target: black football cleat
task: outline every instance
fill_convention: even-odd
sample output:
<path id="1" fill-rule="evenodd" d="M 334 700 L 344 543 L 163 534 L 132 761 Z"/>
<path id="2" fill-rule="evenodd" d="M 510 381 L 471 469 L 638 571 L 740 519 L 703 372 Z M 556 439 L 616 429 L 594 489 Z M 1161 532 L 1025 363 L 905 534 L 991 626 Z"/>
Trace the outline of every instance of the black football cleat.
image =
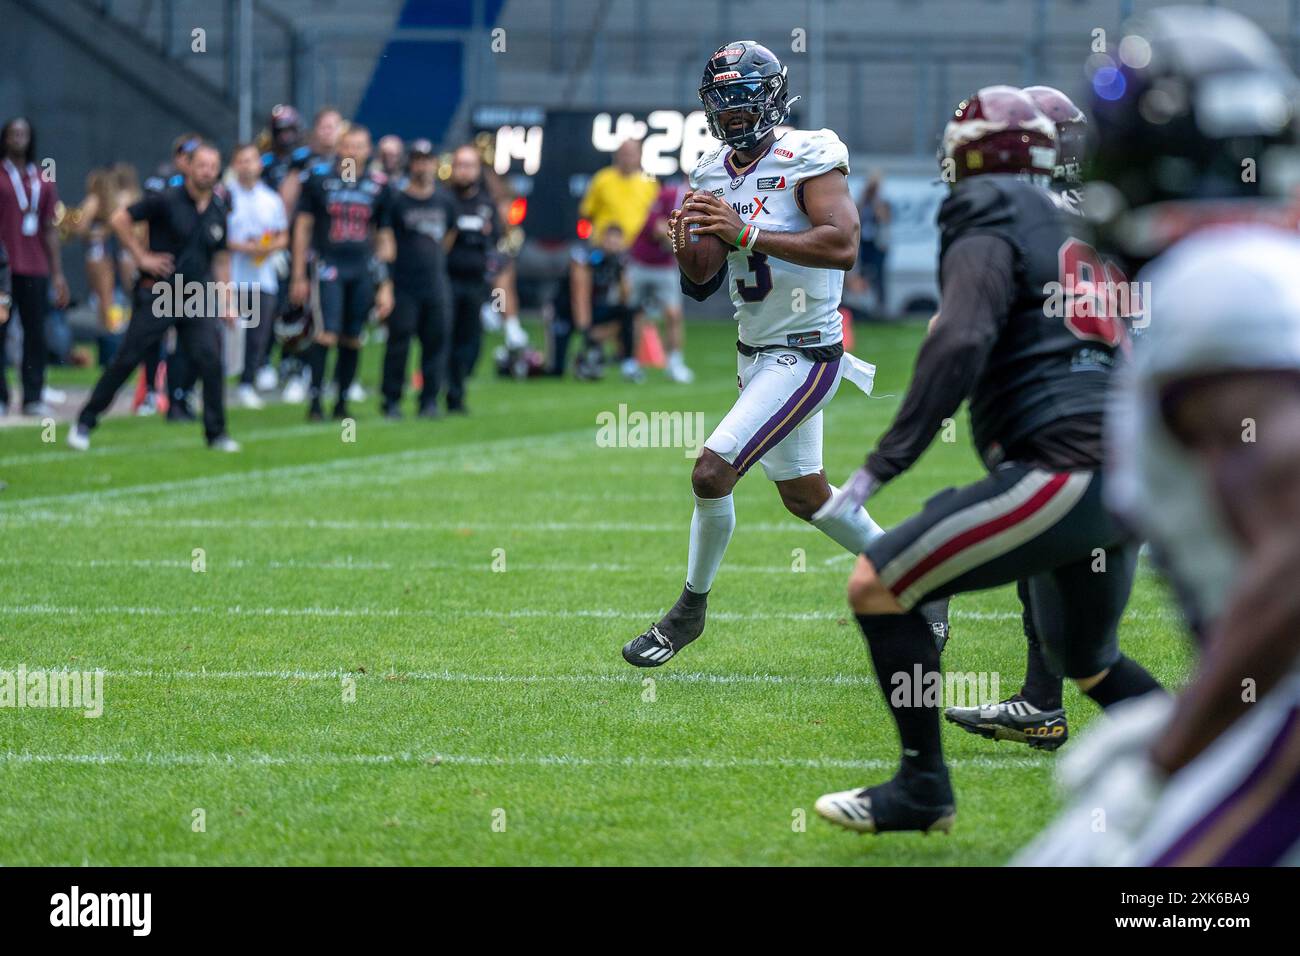
<path id="1" fill-rule="evenodd" d="M 994 740 L 1003 740 L 1022 743 L 1034 748 L 1051 751 L 1057 749 L 1068 740 L 1068 722 L 1063 708 L 1040 710 L 1018 694 L 1003 701 L 984 707 L 946 708 L 944 712 L 945 719 L 967 731 Z"/>
<path id="2" fill-rule="evenodd" d="M 677 602 L 661 620 L 646 631 L 623 646 L 622 655 L 627 662 L 637 667 L 656 667 L 665 663 L 687 645 L 699 637 L 704 630 L 707 601 L 707 592 L 698 594 L 685 589 Z"/>
<path id="3" fill-rule="evenodd" d="M 920 803 L 899 778 L 895 778 L 877 786 L 825 794 L 815 802 L 815 811 L 828 822 L 859 833 L 912 832 L 950 832 L 955 819 L 955 806 L 946 779 L 939 791 L 947 795 L 941 803 Z"/>

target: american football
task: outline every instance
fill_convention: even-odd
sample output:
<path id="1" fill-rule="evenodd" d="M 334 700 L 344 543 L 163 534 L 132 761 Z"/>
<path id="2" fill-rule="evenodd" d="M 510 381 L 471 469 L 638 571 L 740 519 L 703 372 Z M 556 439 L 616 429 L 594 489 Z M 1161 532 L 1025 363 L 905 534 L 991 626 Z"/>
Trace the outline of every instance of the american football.
<path id="1" fill-rule="evenodd" d="M 295 942 L 375 925 L 321 914 L 434 914 L 422 868 L 487 870 L 445 888 L 458 927 L 532 924 L 730 885 L 696 869 L 750 868 L 764 898 L 843 900 L 839 868 L 860 868 L 855 894 L 899 926 L 992 926 L 1024 948 L 1078 927 L 1283 925 L 1277 869 L 1300 861 L 1300 351 L 1300 0 L 207 0 L 0 0 L 0 886 L 13 882 L 11 929 L 79 927 L 205 942 L 262 925 Z"/>

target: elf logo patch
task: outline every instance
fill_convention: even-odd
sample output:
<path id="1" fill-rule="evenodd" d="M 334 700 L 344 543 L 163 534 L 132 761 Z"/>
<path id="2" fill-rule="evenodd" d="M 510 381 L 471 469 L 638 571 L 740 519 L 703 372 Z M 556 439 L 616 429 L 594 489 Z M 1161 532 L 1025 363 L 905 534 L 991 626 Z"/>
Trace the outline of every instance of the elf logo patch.
<path id="1" fill-rule="evenodd" d="M 784 176 L 778 176 L 774 177 L 761 177 L 756 181 L 757 189 L 761 191 L 769 191 L 782 190 L 786 188 L 786 181 Z"/>
<path id="2" fill-rule="evenodd" d="M 793 158 L 794 154 L 792 151 L 779 147 L 774 149 L 774 153 L 779 156 L 786 158 Z"/>

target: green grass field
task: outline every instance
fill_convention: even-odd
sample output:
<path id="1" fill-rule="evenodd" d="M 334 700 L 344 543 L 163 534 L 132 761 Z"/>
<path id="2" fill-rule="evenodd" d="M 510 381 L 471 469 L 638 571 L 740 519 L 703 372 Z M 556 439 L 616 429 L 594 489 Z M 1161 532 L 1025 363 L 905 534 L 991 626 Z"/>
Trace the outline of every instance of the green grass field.
<path id="1" fill-rule="evenodd" d="M 959 804 L 952 835 L 861 838 L 825 824 L 811 810 L 820 793 L 885 779 L 897 761 L 896 737 L 843 594 L 851 557 L 785 512 L 759 468 L 737 487 L 738 528 L 711 597 L 711 623 L 702 639 L 661 670 L 635 671 L 618 650 L 674 601 L 683 580 L 691 502 L 688 458 L 679 450 L 598 448 L 596 414 L 617 409 L 702 411 L 711 429 L 735 397 L 734 326 L 693 325 L 689 352 L 698 383 L 675 387 L 653 372 L 646 384 L 497 381 L 484 360 L 466 420 L 384 422 L 371 403 L 358 411 L 355 443 L 343 443 L 338 424 L 307 425 L 298 406 L 232 412 L 231 431 L 246 447 L 237 457 L 206 452 L 197 426 L 128 419 L 106 421 L 84 456 L 42 441 L 39 428 L 1 430 L 0 668 L 104 669 L 105 713 L 95 720 L 68 709 L 0 708 L 0 864 L 874 864 L 984 865 L 1005 862 L 1052 814 L 1051 756 L 943 729 Z M 923 329 L 859 327 L 856 353 L 880 365 L 875 399 L 845 384 L 827 412 L 827 474 L 837 482 L 854 467 L 897 407 Z M 958 598 L 945 668 L 999 673 L 1004 695 L 1018 687 L 1025 654 L 1013 588 Z M 1125 648 L 1167 682 L 1185 674 L 1187 657 L 1161 586 L 1144 566 L 1125 625 Z M 936 444 L 917 467 L 873 500 L 873 514 L 889 527 L 939 489 L 981 474 L 965 435 L 955 444 Z M 1068 688 L 1072 733 L 1095 715 L 1093 705 Z M 378 347 L 369 349 L 363 382 L 377 386 Z M 804 548 L 806 571 L 791 570 Z"/>

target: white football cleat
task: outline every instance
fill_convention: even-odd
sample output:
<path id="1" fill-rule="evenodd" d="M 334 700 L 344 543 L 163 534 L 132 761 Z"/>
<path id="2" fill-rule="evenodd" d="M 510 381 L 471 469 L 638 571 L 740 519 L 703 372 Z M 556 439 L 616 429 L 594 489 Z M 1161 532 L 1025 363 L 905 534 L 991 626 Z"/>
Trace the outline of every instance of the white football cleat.
<path id="1" fill-rule="evenodd" d="M 693 371 L 685 365 L 684 361 L 678 353 L 669 357 L 666 369 L 666 374 L 670 381 L 680 384 L 692 384 L 695 377 Z"/>
<path id="2" fill-rule="evenodd" d="M 211 450 L 226 453 L 236 453 L 242 451 L 242 446 L 227 435 L 221 435 L 211 441 L 208 446 Z"/>
<path id="3" fill-rule="evenodd" d="M 269 365 L 265 365 L 256 372 L 255 379 L 255 387 L 260 392 L 269 392 L 275 389 L 278 382 L 278 377 L 275 369 Z"/>
<path id="4" fill-rule="evenodd" d="M 82 451 L 88 450 L 90 446 L 89 431 L 82 425 L 76 422 L 69 431 L 66 440 L 68 446 L 75 450 Z"/>
<path id="5" fill-rule="evenodd" d="M 354 381 L 348 388 L 346 396 L 347 401 L 354 404 L 359 404 L 364 402 L 367 397 L 367 393 L 364 387 L 358 382 Z"/>
<path id="6" fill-rule="evenodd" d="M 302 375 L 293 375 L 286 383 L 282 393 L 282 399 L 285 403 L 298 404 L 306 400 L 309 386 Z"/>
<path id="7" fill-rule="evenodd" d="M 236 398 L 240 405 L 246 409 L 259 410 L 265 408 L 265 403 L 258 395 L 253 385 L 241 384 L 236 391 Z"/>

